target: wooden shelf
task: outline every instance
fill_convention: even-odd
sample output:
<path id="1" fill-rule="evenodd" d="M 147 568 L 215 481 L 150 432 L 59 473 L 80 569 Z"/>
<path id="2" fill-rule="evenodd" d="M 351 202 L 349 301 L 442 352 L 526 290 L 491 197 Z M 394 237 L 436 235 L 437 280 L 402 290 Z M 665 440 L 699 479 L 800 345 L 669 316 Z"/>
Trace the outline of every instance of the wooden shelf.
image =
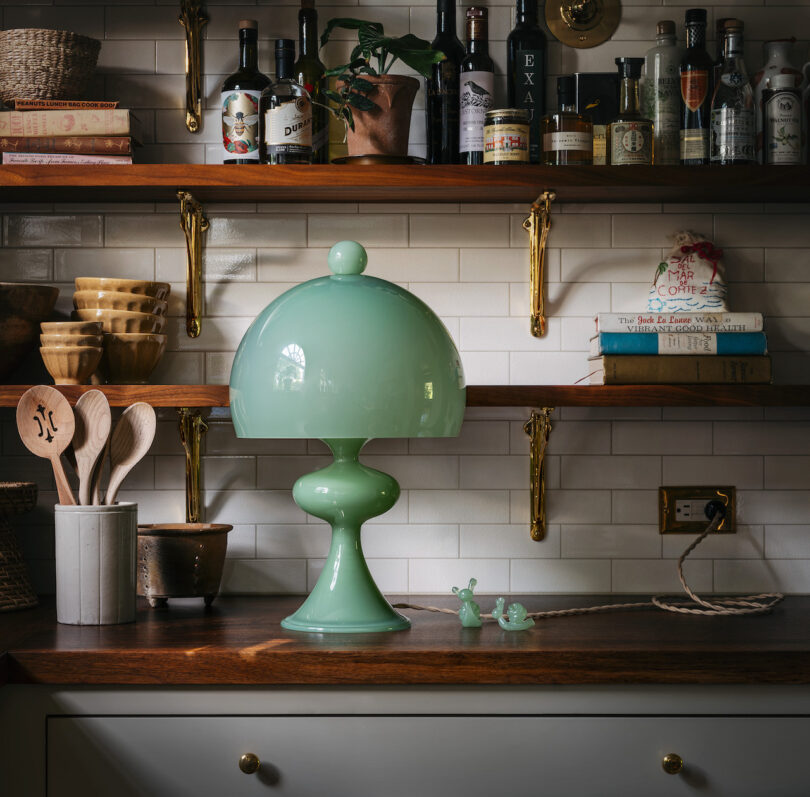
<path id="1" fill-rule="evenodd" d="M 467 387 L 467 405 L 473 407 L 553 407 L 574 406 L 609 407 L 632 406 L 810 406 L 810 385 L 649 385 L 593 386 L 546 385 L 536 386 L 474 386 Z M 227 407 L 229 403 L 229 390 L 227 385 L 115 385 L 111 386 L 62 386 L 58 388 L 73 405 L 83 392 L 97 388 L 106 394 L 112 407 L 123 407 L 137 401 L 144 401 L 156 407 Z M 0 407 L 14 407 L 29 385 L 0 385 Z"/>
<path id="2" fill-rule="evenodd" d="M 200 202 L 408 202 L 531 203 L 542 190 L 555 190 L 559 201 L 586 202 L 789 202 L 810 201 L 810 167 L 725 167 L 635 166 L 622 167 L 466 166 L 359 166 L 337 165 L 309 166 L 248 166 L 161 164 L 120 166 L 0 165 L 0 187 L 6 202 L 175 202 L 177 189 L 189 190 Z"/>

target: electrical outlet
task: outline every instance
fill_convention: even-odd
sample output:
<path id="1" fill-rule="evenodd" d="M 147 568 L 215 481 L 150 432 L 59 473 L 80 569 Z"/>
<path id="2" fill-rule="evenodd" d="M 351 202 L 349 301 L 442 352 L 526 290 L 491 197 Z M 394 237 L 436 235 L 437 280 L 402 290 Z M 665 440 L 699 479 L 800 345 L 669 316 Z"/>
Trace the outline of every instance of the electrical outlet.
<path id="1" fill-rule="evenodd" d="M 736 529 L 735 517 L 736 495 L 735 487 L 663 486 L 659 488 L 659 530 L 661 534 L 674 533 L 685 533 L 694 534 L 703 532 L 710 521 L 705 512 L 706 504 L 710 501 L 720 501 L 726 508 L 726 514 L 716 531 L 718 533 L 735 533 Z"/>

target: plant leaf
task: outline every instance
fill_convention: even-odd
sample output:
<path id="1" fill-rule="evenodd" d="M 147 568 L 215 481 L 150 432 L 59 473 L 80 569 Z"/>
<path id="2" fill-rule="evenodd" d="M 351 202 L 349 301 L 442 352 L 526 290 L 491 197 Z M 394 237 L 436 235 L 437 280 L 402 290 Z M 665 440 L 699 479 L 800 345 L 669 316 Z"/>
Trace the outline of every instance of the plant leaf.
<path id="1" fill-rule="evenodd" d="M 357 30 L 361 33 L 363 30 L 376 31 L 379 35 L 383 35 L 384 31 L 382 24 L 353 18 L 334 18 L 329 20 L 321 36 L 321 48 L 327 43 L 332 32 L 335 28 L 339 28 L 347 30 Z M 360 33 L 357 37 L 360 38 Z"/>
<path id="2" fill-rule="evenodd" d="M 324 90 L 323 94 L 326 98 L 339 105 L 343 104 L 344 100 L 343 96 L 336 92 L 331 90 Z"/>
<path id="3" fill-rule="evenodd" d="M 369 111 L 379 109 L 379 106 L 367 97 L 357 92 L 350 92 L 347 98 L 348 104 L 357 109 L 363 111 Z"/>
<path id="4" fill-rule="evenodd" d="M 375 89 L 375 85 L 369 81 L 355 76 L 350 85 L 352 90 L 367 93 Z"/>

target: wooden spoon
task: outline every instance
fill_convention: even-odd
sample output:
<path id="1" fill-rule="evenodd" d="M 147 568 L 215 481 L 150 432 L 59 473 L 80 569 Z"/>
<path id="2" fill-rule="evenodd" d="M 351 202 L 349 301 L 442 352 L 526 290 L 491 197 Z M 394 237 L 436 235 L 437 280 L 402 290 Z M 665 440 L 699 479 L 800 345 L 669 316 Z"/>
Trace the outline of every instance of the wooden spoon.
<path id="1" fill-rule="evenodd" d="M 97 463 L 105 448 L 110 433 L 111 423 L 111 413 L 107 397 L 99 390 L 91 390 L 81 395 L 74 407 L 75 429 L 72 445 L 76 462 L 76 471 L 79 478 L 79 505 L 90 505 L 93 477 Z"/>
<path id="2" fill-rule="evenodd" d="M 19 434 L 26 447 L 37 456 L 50 459 L 54 473 L 60 505 L 75 505 L 75 500 L 65 474 L 60 458 L 61 453 L 70 445 L 75 429 L 74 414 L 68 402 L 57 389 L 45 385 L 39 385 L 31 388 L 23 394 L 17 406 L 16 417 Z"/>
<path id="3" fill-rule="evenodd" d="M 105 504 L 110 505 L 115 503 L 118 491 L 124 478 L 148 451 L 154 438 L 156 427 L 156 415 L 152 406 L 144 402 L 137 402 L 126 409 L 114 429 L 110 443 L 111 470 L 107 492 L 105 498 Z"/>

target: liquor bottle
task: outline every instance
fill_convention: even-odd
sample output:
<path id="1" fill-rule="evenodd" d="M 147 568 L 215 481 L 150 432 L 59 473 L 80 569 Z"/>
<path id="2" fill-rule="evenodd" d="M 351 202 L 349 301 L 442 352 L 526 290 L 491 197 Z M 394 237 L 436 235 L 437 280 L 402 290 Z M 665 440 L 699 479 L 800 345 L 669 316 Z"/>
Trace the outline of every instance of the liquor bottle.
<path id="1" fill-rule="evenodd" d="M 293 67 L 293 79 L 307 90 L 312 100 L 312 164 L 325 164 L 329 162 L 329 113 L 326 100 L 323 95 L 325 67 L 318 56 L 318 19 L 313 0 L 301 0 L 301 7 L 298 13 L 299 31 L 299 56 Z"/>
<path id="2" fill-rule="evenodd" d="M 558 112 L 545 116 L 542 121 L 542 134 L 543 164 L 548 165 L 590 165 L 593 161 L 593 126 L 590 119 L 576 112 L 576 87 L 573 75 L 566 75 L 557 78 Z"/>
<path id="3" fill-rule="evenodd" d="M 684 165 L 704 165 L 708 163 L 709 153 L 709 131 L 713 62 L 705 48 L 706 18 L 706 9 L 691 9 L 686 12 L 686 42 L 687 48 L 680 69 L 680 86 L 683 102 L 680 129 L 680 163 Z"/>
<path id="4" fill-rule="evenodd" d="M 493 108 L 494 80 L 494 64 L 488 53 L 487 24 L 487 9 L 479 7 L 469 7 L 466 13 L 466 27 L 467 49 L 461 65 L 460 77 L 459 136 L 460 162 L 470 165 L 483 164 L 484 144 L 483 130 L 486 112 Z"/>
<path id="5" fill-rule="evenodd" d="M 796 88 L 794 74 L 777 74 L 770 77 L 762 95 L 763 103 L 764 163 L 771 165 L 798 165 L 802 163 L 802 99 L 800 90 Z"/>
<path id="6" fill-rule="evenodd" d="M 546 36 L 538 24 L 537 0 L 517 0 L 515 26 L 507 38 L 507 101 L 509 107 L 528 110 L 530 128 L 529 147 L 530 163 L 541 163 L 543 147 L 541 129 L 542 121 L 545 111 L 545 88 L 547 69 L 547 47 Z"/>
<path id="7" fill-rule="evenodd" d="M 753 163 L 755 158 L 755 132 L 756 128 L 753 92 L 746 71 L 743 54 L 743 22 L 736 19 L 727 19 L 724 24 L 724 48 L 725 58 L 721 75 L 713 94 L 711 108 L 711 163 L 717 165 L 733 165 Z"/>
<path id="8" fill-rule="evenodd" d="M 652 121 L 643 117 L 639 110 L 638 83 L 644 62 L 644 58 L 616 58 L 620 83 L 619 115 L 607 125 L 607 149 L 609 165 L 649 165 L 653 163 L 654 154 L 653 125 Z"/>
<path id="9" fill-rule="evenodd" d="M 309 94 L 303 87 L 292 79 L 295 51 L 294 40 L 277 39 L 275 43 L 276 81 L 262 93 L 260 108 L 264 132 L 261 144 L 261 159 L 263 163 L 282 165 L 312 163 L 312 106 Z"/>
<path id="10" fill-rule="evenodd" d="M 432 73 L 426 84 L 427 161 L 432 164 L 453 164 L 459 162 L 459 90 L 460 66 L 464 56 L 464 48 L 456 35 L 455 0 L 437 0 L 437 32 L 431 46 L 445 55 L 444 59 L 432 65 Z"/>
<path id="11" fill-rule="evenodd" d="M 224 81 L 221 92 L 223 147 L 223 164 L 258 164 L 260 159 L 259 146 L 260 139 L 259 104 L 262 91 L 270 84 L 269 79 L 258 70 L 258 26 L 256 20 L 240 20 L 239 25 L 240 58 L 238 70 Z"/>
<path id="12" fill-rule="evenodd" d="M 654 122 L 655 164 L 676 165 L 680 162 L 680 97 L 679 74 L 681 59 L 681 53 L 675 42 L 675 23 L 669 19 L 657 23 L 656 34 L 656 46 L 646 52 L 644 76 L 641 82 L 643 114 Z"/>

